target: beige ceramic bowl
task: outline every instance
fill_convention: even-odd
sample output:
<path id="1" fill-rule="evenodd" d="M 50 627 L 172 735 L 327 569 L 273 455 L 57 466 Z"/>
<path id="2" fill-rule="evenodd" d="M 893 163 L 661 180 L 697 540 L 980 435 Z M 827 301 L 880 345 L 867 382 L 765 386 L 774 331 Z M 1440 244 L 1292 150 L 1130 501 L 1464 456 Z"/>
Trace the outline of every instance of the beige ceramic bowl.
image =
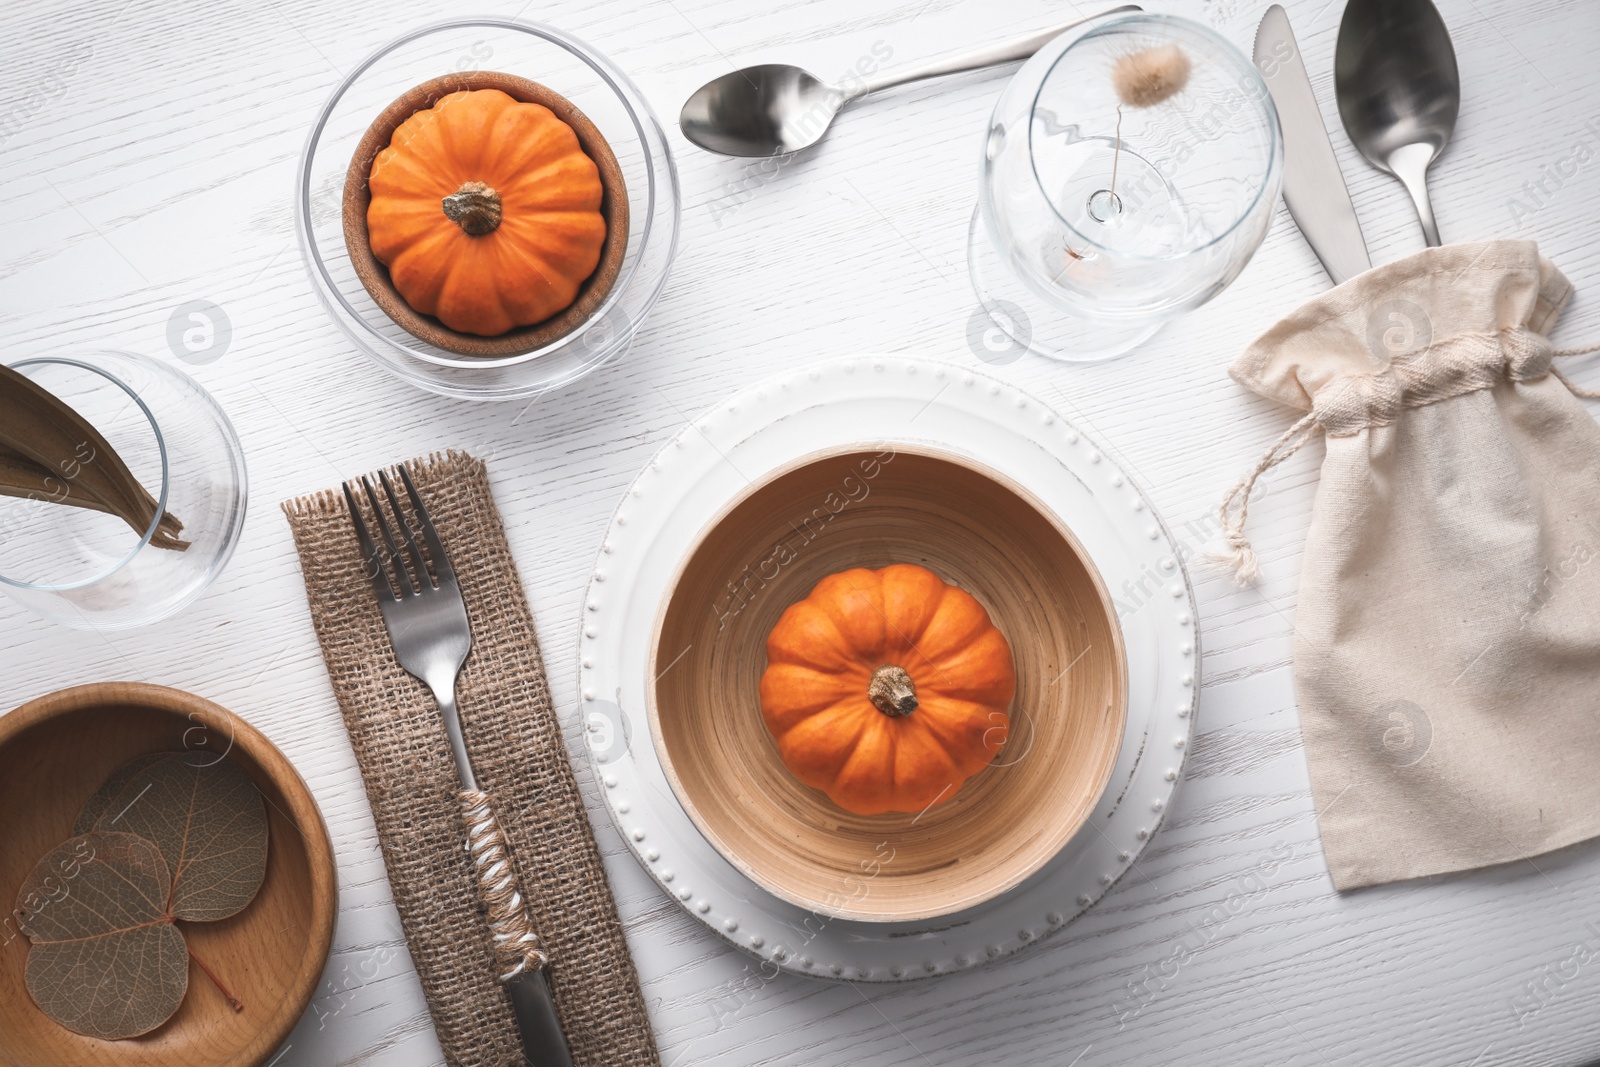
<path id="1" fill-rule="evenodd" d="M 1040 869 L 1079 831 L 1102 795 L 1118 756 L 1126 715 L 1126 662 L 1119 628 L 1101 580 L 1066 526 L 1018 487 L 972 462 L 924 448 L 898 447 L 886 453 L 852 452 L 811 457 L 752 487 L 705 530 L 682 567 L 656 627 L 649 712 L 653 738 L 676 795 L 702 833 L 738 869 L 781 898 L 817 913 L 868 921 L 920 920 L 959 912 L 1000 895 Z M 1012 647 L 1018 682 L 1009 737 L 992 765 L 967 782 L 954 798 L 922 813 L 858 816 L 839 808 L 788 772 L 760 715 L 758 685 L 765 666 L 765 639 L 782 612 L 830 574 L 854 567 L 880 568 L 893 563 L 918 563 L 978 598 Z"/>

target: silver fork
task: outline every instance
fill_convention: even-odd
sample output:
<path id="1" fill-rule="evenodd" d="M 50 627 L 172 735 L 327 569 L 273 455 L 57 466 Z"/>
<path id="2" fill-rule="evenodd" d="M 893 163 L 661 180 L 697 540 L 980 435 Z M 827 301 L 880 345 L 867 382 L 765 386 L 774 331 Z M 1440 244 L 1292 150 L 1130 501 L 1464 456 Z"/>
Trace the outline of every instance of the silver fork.
<path id="1" fill-rule="evenodd" d="M 573 1067 L 544 973 L 548 960 L 534 931 L 525 896 L 520 890 L 508 845 L 488 796 L 479 787 L 466 747 L 455 692 L 458 675 L 472 645 L 471 627 L 458 582 L 446 552 L 409 473 L 401 465 L 399 473 L 428 550 L 425 556 L 387 473 L 379 471 L 379 479 L 410 560 L 410 574 L 378 494 L 366 475 L 359 480 L 380 531 L 382 545 L 375 543 L 362 516 L 351 481 L 342 488 L 398 663 L 429 687 L 436 699 L 461 784 L 458 800 L 481 899 L 488 915 L 495 958 L 517 1019 L 526 1059 L 534 1067 Z"/>

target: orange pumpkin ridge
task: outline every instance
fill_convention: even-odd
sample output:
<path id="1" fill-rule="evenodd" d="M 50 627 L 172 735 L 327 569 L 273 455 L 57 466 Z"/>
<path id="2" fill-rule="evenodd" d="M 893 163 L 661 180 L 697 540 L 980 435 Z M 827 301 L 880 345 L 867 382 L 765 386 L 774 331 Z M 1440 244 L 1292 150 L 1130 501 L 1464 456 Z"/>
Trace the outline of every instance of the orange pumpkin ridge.
<path id="1" fill-rule="evenodd" d="M 915 813 L 951 800 L 968 779 L 988 766 L 1003 744 L 1016 684 L 1011 649 L 982 606 L 969 594 L 920 566 L 897 564 L 877 571 L 854 569 L 823 578 L 807 597 L 786 609 L 767 639 L 768 663 L 760 682 L 760 703 L 764 721 L 786 766 L 805 784 L 824 791 L 835 804 L 856 814 Z"/>
<path id="2" fill-rule="evenodd" d="M 598 166 L 584 153 L 572 128 L 541 104 L 519 102 L 498 88 L 452 92 L 404 121 L 373 160 L 369 176 L 368 237 L 373 255 L 388 268 L 394 287 L 413 310 L 433 316 L 457 332 L 492 337 L 551 318 L 575 302 L 580 288 L 598 266 L 606 237 L 606 222 L 600 211 L 603 192 Z"/>

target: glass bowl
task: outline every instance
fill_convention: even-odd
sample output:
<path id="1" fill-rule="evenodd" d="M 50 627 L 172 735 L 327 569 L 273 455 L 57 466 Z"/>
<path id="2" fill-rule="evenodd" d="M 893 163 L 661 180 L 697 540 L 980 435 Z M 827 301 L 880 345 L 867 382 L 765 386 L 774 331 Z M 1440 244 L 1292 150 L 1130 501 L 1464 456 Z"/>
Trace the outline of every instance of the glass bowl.
<path id="1" fill-rule="evenodd" d="M 247 504 L 247 482 L 243 451 L 231 423 L 212 397 L 191 378 L 168 364 L 130 352 L 106 351 L 63 357 L 28 358 L 10 365 L 45 388 L 92 423 L 156 501 L 184 524 L 180 536 L 191 544 L 183 551 L 152 545 L 157 522 L 138 532 L 115 516 L 41 499 L 0 497 L 0 589 L 36 614 L 71 627 L 101 631 L 136 627 L 169 617 L 197 598 L 228 562 L 242 530 Z M 86 444 L 78 459 L 94 463 L 94 450 Z M 60 473 L 69 482 L 76 472 L 70 466 Z"/>
<path id="2" fill-rule="evenodd" d="M 479 400 L 508 400 L 535 396 L 572 382 L 624 353 L 664 286 L 676 250 L 681 201 L 675 167 L 662 129 L 639 91 L 619 68 L 583 42 L 550 26 L 513 19 L 470 17 L 420 27 L 383 46 L 356 67 L 334 91 L 310 130 L 300 163 L 295 194 L 297 233 L 311 283 L 334 321 L 362 352 L 399 378 L 440 395 Z M 620 163 L 627 189 L 630 222 L 626 249 L 618 278 L 607 297 L 582 326 L 548 344 L 525 353 L 501 357 L 469 357 L 427 343 L 405 331 L 379 308 L 359 279 L 346 250 L 341 211 L 345 176 L 358 143 L 378 114 L 413 86 L 445 74 L 470 70 L 501 71 L 537 81 L 571 100 L 600 130 Z"/>
<path id="3" fill-rule="evenodd" d="M 1029 60 L 1009 83 L 994 111 L 985 140 L 969 258 L 976 287 L 997 323 L 1025 346 L 1067 359 L 1099 358 L 1124 352 L 1168 321 L 1208 301 L 1237 277 L 1267 234 L 1282 181 L 1282 137 L 1275 108 L 1260 73 L 1237 48 L 1209 28 L 1180 17 L 1140 14 L 1102 19 L 1054 41 Z M 1123 102 L 1114 86 L 1114 69 L 1155 49 L 1179 53 L 1189 69 L 1178 92 L 1147 107 Z"/>

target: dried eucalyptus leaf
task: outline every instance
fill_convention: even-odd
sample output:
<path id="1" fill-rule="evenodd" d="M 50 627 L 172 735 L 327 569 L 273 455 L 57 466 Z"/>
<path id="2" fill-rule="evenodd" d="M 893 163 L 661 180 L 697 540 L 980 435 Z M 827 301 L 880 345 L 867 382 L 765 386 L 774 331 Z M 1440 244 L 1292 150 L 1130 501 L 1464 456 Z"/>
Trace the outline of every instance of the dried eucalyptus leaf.
<path id="1" fill-rule="evenodd" d="M 132 514 L 149 496 L 97 429 L 76 411 L 38 383 L 11 368 L 0 366 L 0 403 L 7 418 L 0 421 L 0 442 L 50 470 L 84 482 L 84 489 L 118 509 L 119 514 Z"/>
<path id="2" fill-rule="evenodd" d="M 75 492 L 98 501 L 142 535 L 157 512 L 157 503 L 95 427 L 70 406 L 20 372 L 0 364 L 0 446 L 40 466 L 52 480 L 71 482 Z M 163 515 L 151 544 L 182 551 L 190 545 L 175 536 L 183 525 L 169 513 Z M 39 497 L 25 485 L 20 493 L 11 492 L 6 480 L 0 480 L 0 493 L 52 500 L 55 492 Z"/>
<path id="3" fill-rule="evenodd" d="M 166 907 L 171 885 L 167 864 L 152 843 L 128 833 L 97 831 L 70 839 L 40 859 L 21 886 L 16 914 L 20 928 L 31 941 L 25 972 L 25 985 L 36 1004 L 47 1016 L 76 1033 L 107 1040 L 133 1037 L 157 1028 L 178 1010 L 188 987 L 188 957 L 184 939 L 171 922 Z"/>
<path id="4" fill-rule="evenodd" d="M 110 514 L 131 522 L 114 505 L 94 495 L 84 480 L 69 473 L 77 470 L 70 462 L 65 465 L 65 472 L 57 472 L 0 441 L 0 495 L 79 507 Z M 153 541 L 175 543 L 184 526 L 171 512 L 162 512 Z M 141 487 L 141 492 L 148 504 L 141 507 L 136 529 L 142 532 L 148 525 L 148 515 L 153 514 L 157 502 Z"/>
<path id="5" fill-rule="evenodd" d="M 250 903 L 264 879 L 269 833 L 265 803 L 253 782 L 234 762 L 199 752 L 165 754 L 133 774 L 100 816 L 96 829 L 132 832 L 156 845 L 172 874 L 168 913 L 176 919 L 213 922 L 234 915 Z"/>
<path id="6" fill-rule="evenodd" d="M 86 834 L 93 830 L 99 819 L 106 813 L 116 796 L 138 771 L 159 760 L 169 753 L 151 753 L 136 758 L 118 768 L 112 775 L 85 804 L 74 825 L 74 834 Z"/>
<path id="7" fill-rule="evenodd" d="M 264 878 L 269 832 L 264 799 L 244 771 L 231 761 L 194 752 L 143 755 L 118 769 L 86 804 L 78 823 L 97 826 L 50 851 L 34 868 L 20 890 L 15 918 L 30 943 L 24 983 L 43 1013 L 77 1033 L 109 1040 L 138 1036 L 158 1027 L 177 1011 L 187 990 L 189 951 L 173 920 L 205 921 L 230 917 L 251 903 Z M 217 982 L 236 1011 L 244 1006 Z"/>
<path id="8" fill-rule="evenodd" d="M 52 503 L 59 503 L 107 513 L 115 514 L 114 509 L 98 498 L 90 494 L 81 482 L 63 477 L 15 450 L 0 443 L 0 494 Z"/>

